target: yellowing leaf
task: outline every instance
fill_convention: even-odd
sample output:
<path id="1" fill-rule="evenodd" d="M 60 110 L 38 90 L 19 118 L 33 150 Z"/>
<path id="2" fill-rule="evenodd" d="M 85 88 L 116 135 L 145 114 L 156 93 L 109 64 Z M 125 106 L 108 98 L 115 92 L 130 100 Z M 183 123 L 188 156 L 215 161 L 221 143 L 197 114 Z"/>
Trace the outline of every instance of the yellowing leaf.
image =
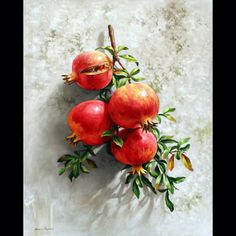
<path id="1" fill-rule="evenodd" d="M 192 165 L 190 160 L 185 154 L 181 154 L 181 159 L 184 165 L 188 170 L 193 171 Z"/>
<path id="2" fill-rule="evenodd" d="M 173 170 L 174 166 L 174 154 L 172 154 L 168 162 L 168 168 L 171 172 Z"/>

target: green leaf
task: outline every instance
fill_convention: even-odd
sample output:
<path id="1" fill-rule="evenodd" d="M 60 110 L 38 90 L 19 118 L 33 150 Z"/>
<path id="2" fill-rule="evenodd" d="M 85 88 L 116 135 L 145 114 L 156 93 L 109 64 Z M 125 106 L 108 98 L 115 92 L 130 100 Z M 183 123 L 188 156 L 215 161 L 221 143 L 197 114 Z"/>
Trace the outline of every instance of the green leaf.
<path id="1" fill-rule="evenodd" d="M 130 174 L 126 177 L 125 184 L 129 184 L 131 180 L 134 176 L 133 174 Z"/>
<path id="2" fill-rule="evenodd" d="M 172 181 L 177 184 L 182 182 L 187 178 L 185 177 L 168 177 L 171 178 Z"/>
<path id="3" fill-rule="evenodd" d="M 72 171 L 73 173 L 73 175 L 76 179 L 79 175 L 79 169 L 78 164 L 74 164 L 76 165 L 73 165 Z"/>
<path id="4" fill-rule="evenodd" d="M 133 76 L 131 77 L 133 81 L 138 82 L 145 80 L 145 78 L 141 77 Z"/>
<path id="5" fill-rule="evenodd" d="M 102 137 L 111 136 L 113 136 L 113 132 L 109 130 L 107 130 L 102 133 Z"/>
<path id="6" fill-rule="evenodd" d="M 163 193 L 167 191 L 167 189 L 158 189 L 159 192 Z"/>
<path id="7" fill-rule="evenodd" d="M 135 59 L 132 55 L 124 54 L 125 55 L 120 55 L 118 56 L 130 62 L 137 62 L 136 57 Z"/>
<path id="8" fill-rule="evenodd" d="M 178 160 L 180 160 L 180 153 L 178 152 L 175 153 L 175 158 Z"/>
<path id="9" fill-rule="evenodd" d="M 74 176 L 73 175 L 73 171 L 71 171 L 68 177 L 72 183 L 72 181 Z"/>
<path id="10" fill-rule="evenodd" d="M 123 50 L 129 50 L 129 48 L 125 46 L 118 46 L 117 49 L 117 53 L 118 53 Z"/>
<path id="11" fill-rule="evenodd" d="M 158 166 L 162 173 L 165 173 L 166 172 L 166 168 L 164 164 L 160 162 L 159 161 Z"/>
<path id="12" fill-rule="evenodd" d="M 118 82 L 118 87 L 120 87 L 124 86 L 127 82 L 129 78 L 122 78 L 124 79 L 120 79 Z"/>
<path id="13" fill-rule="evenodd" d="M 169 197 L 169 193 L 167 190 L 165 196 L 165 200 L 166 206 L 170 209 L 171 213 L 174 209 L 174 206 L 172 202 L 170 201 Z"/>
<path id="14" fill-rule="evenodd" d="M 85 153 L 84 151 L 80 157 L 80 161 L 82 162 L 86 160 L 88 156 L 88 154 L 85 150 Z"/>
<path id="15" fill-rule="evenodd" d="M 118 84 L 116 79 L 113 75 L 113 79 L 112 80 L 115 87 L 118 88 Z"/>
<path id="16" fill-rule="evenodd" d="M 96 155 L 92 149 L 93 148 L 88 148 L 87 151 L 90 155 L 95 156 L 96 156 Z"/>
<path id="17" fill-rule="evenodd" d="M 160 137 L 160 131 L 156 128 L 151 128 L 151 131 L 157 139 Z"/>
<path id="18" fill-rule="evenodd" d="M 164 114 L 164 118 L 165 117 L 169 120 L 175 123 L 176 123 L 176 119 L 172 116 L 168 114 Z"/>
<path id="19" fill-rule="evenodd" d="M 177 109 L 173 108 L 167 108 L 163 111 L 164 115 L 166 113 L 173 112 Z"/>
<path id="20" fill-rule="evenodd" d="M 153 191 L 156 195 L 156 191 L 152 184 L 149 180 L 148 178 L 147 178 L 143 175 L 141 175 L 141 179 L 144 184 L 152 190 L 152 193 Z"/>
<path id="21" fill-rule="evenodd" d="M 88 174 L 89 172 L 87 168 L 83 165 L 81 163 L 80 168 L 83 173 L 84 173 Z"/>
<path id="22" fill-rule="evenodd" d="M 158 174 L 152 171 L 149 171 L 149 173 L 153 178 L 157 178 L 158 176 Z"/>
<path id="23" fill-rule="evenodd" d="M 163 160 L 164 159 L 167 158 L 168 154 L 169 155 L 171 148 L 172 147 L 169 147 L 165 149 L 162 155 Z"/>
<path id="24" fill-rule="evenodd" d="M 142 188 L 143 186 L 141 180 L 139 176 L 137 176 L 135 180 L 138 186 Z"/>
<path id="25" fill-rule="evenodd" d="M 138 186 L 135 180 L 133 181 L 132 190 L 133 192 L 136 196 L 138 199 L 140 196 L 140 191 Z"/>
<path id="26" fill-rule="evenodd" d="M 159 140 L 160 141 L 168 140 L 173 138 L 173 136 L 161 136 Z"/>
<path id="27" fill-rule="evenodd" d="M 112 140 L 117 146 L 122 147 L 123 145 L 123 140 L 118 136 L 113 136 L 113 139 Z"/>
<path id="28" fill-rule="evenodd" d="M 168 190 L 170 189 L 170 183 L 168 177 L 165 175 L 163 175 L 163 181 Z"/>
<path id="29" fill-rule="evenodd" d="M 59 170 L 59 175 L 62 175 L 66 170 L 66 168 L 64 167 L 60 169 Z"/>
<path id="30" fill-rule="evenodd" d="M 157 115 L 155 118 L 156 121 L 160 124 L 161 123 L 161 119 L 160 115 Z"/>
<path id="31" fill-rule="evenodd" d="M 102 46 L 95 49 L 96 50 L 101 49 L 106 50 L 112 55 L 114 55 L 114 51 L 112 47 L 110 46 Z"/>
<path id="32" fill-rule="evenodd" d="M 67 154 L 65 155 L 64 155 L 57 160 L 57 162 L 62 162 L 66 161 L 71 160 L 74 158 L 72 155 Z"/>
<path id="33" fill-rule="evenodd" d="M 159 169 L 158 163 L 155 168 L 155 172 L 159 175 L 161 174 L 160 167 Z"/>
<path id="34" fill-rule="evenodd" d="M 141 71 L 139 70 L 141 69 L 135 68 L 131 70 L 130 75 L 132 76 L 137 74 Z"/>
<path id="35" fill-rule="evenodd" d="M 157 185 L 161 185 L 161 184 L 163 180 L 163 174 L 159 174 L 161 175 L 158 175 L 156 179 L 156 183 Z"/>
<path id="36" fill-rule="evenodd" d="M 95 162 L 95 161 L 92 160 L 87 158 L 86 161 L 91 168 L 97 168 L 97 166 Z"/>
<path id="37" fill-rule="evenodd" d="M 189 150 L 190 146 L 190 144 L 187 144 L 187 145 L 181 148 L 180 149 L 181 152 L 185 152 Z"/>
<path id="38" fill-rule="evenodd" d="M 186 143 L 190 140 L 190 137 L 186 137 L 188 138 L 184 138 L 182 139 L 178 142 L 179 146 L 181 146 Z"/>

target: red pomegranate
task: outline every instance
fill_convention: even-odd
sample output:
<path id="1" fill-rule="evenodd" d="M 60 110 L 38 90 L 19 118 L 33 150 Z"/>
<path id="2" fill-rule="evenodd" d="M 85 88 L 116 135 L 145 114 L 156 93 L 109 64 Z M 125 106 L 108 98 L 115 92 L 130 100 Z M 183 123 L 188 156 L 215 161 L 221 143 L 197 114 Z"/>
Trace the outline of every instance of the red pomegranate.
<path id="1" fill-rule="evenodd" d="M 105 102 L 98 100 L 88 100 L 77 105 L 69 112 L 68 119 L 68 125 L 72 132 L 67 138 L 70 142 L 76 144 L 80 141 L 88 145 L 97 145 L 102 144 L 109 140 L 109 137 L 101 137 L 104 131 L 111 129 L 112 122 L 109 117 L 108 110 L 108 106 Z"/>
<path id="2" fill-rule="evenodd" d="M 150 161 L 155 155 L 157 151 L 157 141 L 155 137 L 152 133 L 148 131 L 146 132 L 141 129 L 142 128 L 139 128 L 135 129 L 125 129 L 121 130 L 118 134 L 118 136 L 122 138 L 123 142 L 123 146 L 121 148 L 118 146 L 113 142 L 111 142 L 111 151 L 115 158 L 120 162 L 124 164 L 130 165 L 134 168 L 131 170 L 137 171 L 139 175 L 141 171 L 142 173 L 142 167 L 141 165 L 145 163 Z"/>
<path id="3" fill-rule="evenodd" d="M 110 115 L 114 123 L 124 128 L 134 128 L 141 127 L 154 119 L 158 112 L 159 108 L 159 101 L 158 97 L 153 89 L 146 84 L 140 83 L 135 83 L 133 84 L 128 84 L 117 89 L 113 94 L 109 102 L 108 109 Z"/>
<path id="4" fill-rule="evenodd" d="M 102 89 L 108 85 L 112 79 L 113 72 L 112 69 L 112 63 L 108 56 L 105 54 L 101 52 L 97 51 L 90 51 L 88 52 L 84 52 L 80 54 L 73 60 L 72 67 L 72 73 L 68 75 L 63 75 L 65 82 L 66 83 L 70 84 L 75 82 L 81 87 L 88 90 L 98 90 Z"/>

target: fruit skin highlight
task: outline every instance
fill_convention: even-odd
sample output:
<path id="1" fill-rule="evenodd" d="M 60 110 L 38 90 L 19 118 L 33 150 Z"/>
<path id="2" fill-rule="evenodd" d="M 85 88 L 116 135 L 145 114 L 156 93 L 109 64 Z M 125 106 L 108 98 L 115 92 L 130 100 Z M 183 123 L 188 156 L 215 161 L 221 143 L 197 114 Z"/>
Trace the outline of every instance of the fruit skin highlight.
<path id="1" fill-rule="evenodd" d="M 68 121 L 68 125 L 72 132 L 67 138 L 71 143 L 76 144 L 80 141 L 88 145 L 99 145 L 104 143 L 110 139 L 110 137 L 101 137 L 104 131 L 111 129 L 112 123 L 108 113 L 108 106 L 105 102 L 98 100 L 88 100 L 77 105 L 69 112 L 67 120 Z"/>
<path id="2" fill-rule="evenodd" d="M 124 128 L 129 128 L 133 129 L 134 128 L 141 127 L 154 119 L 157 114 L 159 110 L 159 99 L 155 92 L 151 87 L 146 84 L 140 83 L 136 83 L 132 84 L 128 84 L 121 87 L 116 90 L 113 94 L 109 102 L 108 109 L 110 116 L 114 123 Z"/>
<path id="3" fill-rule="evenodd" d="M 139 128 L 135 129 L 125 129 L 121 130 L 118 134 L 118 136 L 122 138 L 123 142 L 123 146 L 121 147 L 117 146 L 113 141 L 110 145 L 112 154 L 113 154 L 117 161 L 118 161 L 124 164 L 134 166 L 139 166 L 145 163 L 150 161 L 155 155 L 157 151 L 157 141 L 155 137 L 152 133 L 148 131 L 146 132 L 141 129 L 142 128 Z"/>
<path id="4" fill-rule="evenodd" d="M 99 90 L 104 88 L 111 82 L 113 73 L 112 68 L 112 63 L 108 56 L 105 54 L 101 52 L 97 51 L 87 51 L 89 52 L 84 52 L 80 54 L 73 60 L 72 67 L 72 73 L 68 75 L 63 75 L 65 82 L 66 83 L 70 84 L 75 82 L 81 87 L 88 90 Z"/>

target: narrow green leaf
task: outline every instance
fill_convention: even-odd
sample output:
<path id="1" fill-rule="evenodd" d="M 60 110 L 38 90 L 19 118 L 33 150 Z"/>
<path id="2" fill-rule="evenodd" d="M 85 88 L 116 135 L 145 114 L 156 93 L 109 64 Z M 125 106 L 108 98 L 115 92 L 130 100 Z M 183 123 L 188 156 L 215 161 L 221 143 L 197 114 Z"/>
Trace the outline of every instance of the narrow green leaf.
<path id="1" fill-rule="evenodd" d="M 64 155 L 57 160 L 57 162 L 62 162 L 66 161 L 71 160 L 74 158 L 72 155 L 67 154 L 65 155 Z"/>
<path id="2" fill-rule="evenodd" d="M 158 114 L 155 118 L 155 119 L 160 125 L 161 121 L 161 116 L 159 115 Z"/>
<path id="3" fill-rule="evenodd" d="M 109 136 L 113 136 L 113 132 L 109 130 L 107 130 L 103 132 L 101 136 L 104 137 Z"/>
<path id="4" fill-rule="evenodd" d="M 190 137 L 185 138 L 181 139 L 178 143 L 180 147 L 184 144 L 188 142 L 190 139 Z"/>
<path id="5" fill-rule="evenodd" d="M 113 136 L 113 139 L 112 140 L 117 146 L 122 147 L 123 145 L 123 140 L 118 136 Z"/>
<path id="6" fill-rule="evenodd" d="M 96 50 L 101 49 L 106 50 L 112 55 L 114 55 L 114 51 L 112 47 L 110 46 L 102 46 L 95 49 Z"/>
<path id="7" fill-rule="evenodd" d="M 125 46 L 118 46 L 117 49 L 117 53 L 118 53 L 123 50 L 129 50 L 129 48 Z"/>
<path id="8" fill-rule="evenodd" d="M 172 181 L 177 184 L 182 182 L 187 178 L 185 177 L 168 177 L 171 178 Z"/>
<path id="9" fill-rule="evenodd" d="M 133 174 L 130 174 L 126 177 L 125 184 L 129 184 L 131 180 L 134 176 Z"/>
<path id="10" fill-rule="evenodd" d="M 95 162 L 95 161 L 92 160 L 87 158 L 86 161 L 91 168 L 97 168 L 97 166 Z"/>
<path id="11" fill-rule="evenodd" d="M 169 197 L 169 193 L 167 190 L 165 196 L 165 201 L 166 205 L 172 213 L 173 209 L 174 211 L 174 204 L 170 201 Z"/>
<path id="12" fill-rule="evenodd" d="M 118 84 L 116 79 L 113 75 L 113 79 L 112 80 L 115 87 L 116 88 L 118 88 Z"/>
<path id="13" fill-rule="evenodd" d="M 178 152 L 175 153 L 175 158 L 178 160 L 180 160 L 180 153 Z"/>
<path id="14" fill-rule="evenodd" d="M 133 192 L 136 196 L 138 199 L 140 196 L 140 191 L 138 186 L 135 180 L 133 181 L 132 190 Z"/>
<path id="15" fill-rule="evenodd" d="M 135 180 L 138 186 L 142 188 L 143 186 L 141 180 L 139 176 L 137 176 Z"/>
<path id="16" fill-rule="evenodd" d="M 68 177 L 72 183 L 72 181 L 74 176 L 73 175 L 73 171 L 71 171 Z"/>
<path id="17" fill-rule="evenodd" d="M 158 175 L 156 179 L 156 183 L 157 185 L 161 185 L 163 180 L 163 174 L 159 174 L 161 175 Z"/>
<path id="18" fill-rule="evenodd" d="M 136 57 L 135 59 L 132 55 L 124 54 L 125 55 L 120 55 L 118 56 L 130 62 L 137 62 Z"/>
<path id="19" fill-rule="evenodd" d="M 157 178 L 158 176 L 158 174 L 152 171 L 149 171 L 149 173 L 153 178 Z"/>
<path id="20" fill-rule="evenodd" d="M 87 168 L 83 165 L 81 163 L 80 168 L 83 173 L 84 173 L 88 174 L 89 172 Z"/>
<path id="21" fill-rule="evenodd" d="M 141 69 L 135 68 L 131 70 L 130 75 L 132 76 L 137 74 L 141 71 L 139 70 Z"/>
<path id="22" fill-rule="evenodd" d="M 170 189 L 170 183 L 168 177 L 165 175 L 163 175 L 163 181 L 165 185 L 167 188 L 168 189 Z"/>
<path id="23" fill-rule="evenodd" d="M 160 162 L 159 161 L 158 166 L 162 173 L 165 173 L 166 172 L 166 168 L 164 164 Z"/>
<path id="24" fill-rule="evenodd" d="M 169 155 L 171 148 L 172 147 L 167 147 L 169 148 L 165 149 L 162 155 L 163 160 L 164 159 L 167 158 L 168 154 Z"/>
<path id="25" fill-rule="evenodd" d="M 165 114 L 164 117 L 165 117 L 169 120 L 175 123 L 176 123 L 176 119 L 172 116 L 168 114 Z"/>
<path id="26" fill-rule="evenodd" d="M 181 152 L 185 152 L 189 150 L 190 146 L 190 144 L 187 144 L 187 145 L 181 148 L 180 149 Z"/>
<path id="27" fill-rule="evenodd" d="M 167 108 L 163 111 L 164 115 L 166 113 L 173 112 L 177 109 L 173 108 Z"/>
<path id="28" fill-rule="evenodd" d="M 136 82 L 139 82 L 144 80 L 146 79 L 142 77 L 132 76 L 132 80 Z"/>
<path id="29" fill-rule="evenodd" d="M 161 136 L 159 140 L 160 141 L 168 140 L 173 138 L 173 136 Z"/>
<path id="30" fill-rule="evenodd" d="M 93 156 L 97 156 L 96 155 L 92 149 L 91 147 L 91 149 L 87 149 L 88 153 Z"/>
<path id="31" fill-rule="evenodd" d="M 167 191 L 167 189 L 158 189 L 159 192 L 163 193 Z"/>
<path id="32" fill-rule="evenodd" d="M 59 170 L 59 175 L 62 175 L 66 170 L 66 168 L 64 167 L 60 169 Z"/>
<path id="33" fill-rule="evenodd" d="M 122 78 L 124 79 L 120 79 L 118 82 L 118 87 L 122 87 L 123 86 L 127 83 L 128 79 L 129 78 Z"/>
<path id="34" fill-rule="evenodd" d="M 86 160 L 88 156 L 88 153 L 86 151 L 82 153 L 80 157 L 80 162 L 82 162 Z"/>
<path id="35" fill-rule="evenodd" d="M 160 136 L 160 131 L 156 128 L 151 128 L 151 131 L 158 140 Z"/>
<path id="36" fill-rule="evenodd" d="M 156 191 L 152 184 L 149 180 L 148 178 L 147 178 L 143 175 L 141 175 L 141 179 L 144 184 L 152 190 L 152 193 L 153 191 L 156 195 Z"/>

